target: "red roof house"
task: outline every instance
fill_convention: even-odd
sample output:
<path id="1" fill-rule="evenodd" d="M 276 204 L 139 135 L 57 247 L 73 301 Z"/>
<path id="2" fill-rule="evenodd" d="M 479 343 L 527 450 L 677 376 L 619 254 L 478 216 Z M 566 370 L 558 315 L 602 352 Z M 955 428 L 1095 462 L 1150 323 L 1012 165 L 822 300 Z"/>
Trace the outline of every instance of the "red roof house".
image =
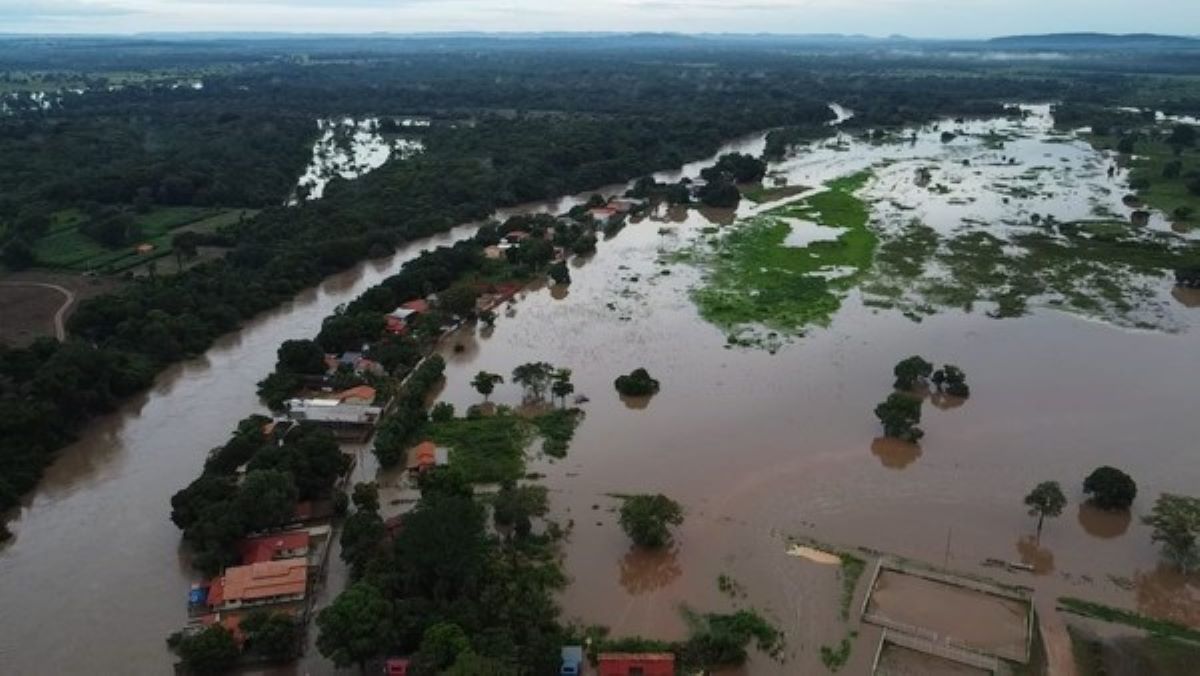
<path id="1" fill-rule="evenodd" d="M 419 314 L 426 313 L 430 310 L 429 303 L 423 299 L 417 299 L 405 303 L 401 305 L 401 308 L 412 311 L 414 313 Z"/>
<path id="2" fill-rule="evenodd" d="M 675 676 L 675 656 L 670 653 L 601 653 L 598 657 L 599 676 Z"/>
<path id="3" fill-rule="evenodd" d="M 310 534 L 306 531 L 280 533 L 266 536 L 245 539 L 239 545 L 243 565 L 307 556 L 310 545 Z"/>
<path id="4" fill-rule="evenodd" d="M 407 469 L 411 471 L 425 471 L 433 468 L 436 464 L 436 456 L 437 446 L 431 441 L 425 441 L 412 448 L 409 452 L 407 464 Z"/>
<path id="5" fill-rule="evenodd" d="M 390 658 L 385 661 L 384 672 L 387 676 L 407 676 L 409 672 L 410 660 L 403 658 Z"/>

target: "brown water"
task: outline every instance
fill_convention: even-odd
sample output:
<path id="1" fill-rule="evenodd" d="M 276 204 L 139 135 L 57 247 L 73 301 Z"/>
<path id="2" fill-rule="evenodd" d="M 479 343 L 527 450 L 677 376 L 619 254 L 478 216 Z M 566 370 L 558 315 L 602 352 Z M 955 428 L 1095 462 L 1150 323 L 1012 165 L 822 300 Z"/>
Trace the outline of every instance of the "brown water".
<path id="1" fill-rule="evenodd" d="M 616 633 L 675 638 L 684 633 L 679 604 L 705 611 L 755 605 L 783 626 L 789 637 L 788 662 L 782 666 L 757 657 L 750 673 L 820 673 L 819 646 L 838 642 L 848 629 L 838 619 L 836 571 L 786 554 L 786 535 L 802 535 L 846 546 L 860 545 L 1037 588 L 1039 596 L 1077 595 L 1195 622 L 1200 581 L 1160 571 L 1157 551 L 1140 520 L 1160 491 L 1196 492 L 1195 440 L 1200 432 L 1191 394 L 1200 375 L 1196 312 L 1172 300 L 1167 280 L 1152 281 L 1154 296 L 1177 332 L 1136 331 L 1043 308 L 1021 319 L 992 320 L 982 312 L 947 310 L 916 324 L 896 312 L 872 310 L 851 292 L 831 323 L 771 354 L 761 350 L 726 348 L 723 332 L 702 320 L 688 295 L 701 273 L 685 264 L 663 265 L 660 253 L 677 250 L 712 221 L 698 211 L 665 213 L 627 227 L 588 260 L 576 262 L 568 294 L 532 289 L 486 335 L 465 333 L 459 354 L 447 345 L 447 385 L 442 398 L 462 408 L 481 399 L 468 384 L 475 371 L 506 373 L 522 362 L 543 360 L 573 369 L 577 392 L 591 398 L 567 459 L 535 463 L 551 488 L 555 517 L 573 526 L 566 564 L 573 581 L 561 598 L 569 617 L 610 626 Z M 986 218 L 998 228 L 1016 211 L 1054 213 L 1062 220 L 1094 216 L 1097 209 L 1118 209 L 1123 184 L 1103 185 L 1106 158 L 1077 141 L 1041 141 L 1044 127 L 1007 151 L 1074 168 L 1031 206 L 990 196 L 987 185 L 995 176 L 963 172 L 954 190 L 977 195 L 971 204 L 919 199 L 902 185 L 915 163 L 933 162 L 948 173 L 959 172 L 970 148 L 942 149 L 931 129 L 911 148 L 813 150 L 776 166 L 793 184 L 810 185 L 887 159 L 866 194 L 914 201 L 904 209 L 876 204 L 877 227 L 914 213 L 939 230 L 953 230 L 962 218 Z M 965 368 L 974 393 L 967 402 L 924 408 L 926 436 L 919 448 L 881 440 L 872 409 L 890 390 L 892 365 L 912 353 Z M 616 522 L 614 493 L 662 492 L 684 503 L 688 514 L 672 549 L 652 558 L 632 550 Z M 1082 477 L 1102 463 L 1122 467 L 1134 476 L 1141 490 L 1130 520 L 1080 510 Z M 1036 541 L 1022 498 L 1035 483 L 1060 480 L 1073 504 Z M 613 389 L 613 378 L 641 365 L 662 382 L 662 391 L 642 406 L 628 406 Z M 987 557 L 1033 564 L 1036 574 L 998 572 L 981 564 Z M 748 590 L 745 600 L 722 596 L 715 580 L 724 572 Z M 848 669 L 868 664 L 875 633 L 865 630 Z M 492 400 L 515 405 L 521 392 L 508 384 Z"/>
<path id="2" fill-rule="evenodd" d="M 1178 333 L 1134 331 L 1045 309 L 1012 321 L 948 310 L 917 324 L 894 312 L 870 310 L 852 293 L 829 325 L 772 353 L 725 348 L 725 333 L 700 318 L 688 295 L 701 273 L 685 264 L 660 265 L 660 252 L 675 251 L 721 215 L 679 210 L 627 227 L 588 260 L 575 262 L 570 290 L 539 287 L 528 292 L 486 332 L 462 334 L 463 352 L 446 345 L 447 383 L 442 398 L 462 408 L 479 400 L 468 381 L 480 369 L 506 374 L 523 361 L 545 360 L 574 369 L 577 391 L 592 398 L 567 459 L 533 463 L 551 488 L 555 518 L 574 525 L 565 563 L 574 581 L 561 597 L 567 616 L 629 632 L 670 638 L 684 634 L 679 603 L 704 611 L 752 605 L 761 609 L 788 633 L 788 662 L 782 666 L 756 657 L 746 673 L 819 673 L 818 646 L 841 640 L 837 569 L 786 555 L 786 535 L 803 535 L 846 546 L 862 545 L 1034 586 L 1044 595 L 1069 593 L 1193 620 L 1200 583 L 1163 571 L 1144 525 L 1103 523 L 1076 511 L 1082 478 L 1100 463 L 1124 467 L 1140 484 L 1134 515 L 1146 512 L 1159 491 L 1195 492 L 1195 441 L 1200 435 L 1193 394 L 1200 368 L 1195 312 L 1172 300 L 1164 281 L 1157 295 L 1177 311 Z M 16 541 L 0 551 L 0 664 L 4 673 L 164 673 L 171 662 L 162 638 L 184 622 L 185 593 L 192 576 L 180 561 L 178 532 L 168 519 L 170 495 L 197 475 L 207 449 L 224 441 L 236 420 L 259 409 L 253 384 L 272 368 L 276 347 L 285 339 L 315 334 L 324 315 L 397 269 L 418 247 L 469 235 L 465 228 L 334 278 L 225 339 L 204 356 L 164 373 L 150 392 L 90 428 L 82 441 L 64 452 L 15 524 Z M 914 352 L 965 368 L 974 394 L 959 408 L 925 407 L 924 440 L 918 450 L 881 442 L 872 409 L 889 391 L 893 363 Z M 915 146 L 813 150 L 774 167 L 795 184 L 810 185 L 888 159 L 868 193 L 900 192 L 914 162 L 959 160 L 925 138 Z M 688 515 L 672 549 L 659 555 L 633 551 L 616 523 L 614 492 L 661 491 L 684 503 Z M 987 557 L 1021 561 L 1034 525 L 1020 501 L 1032 484 L 1059 479 L 1073 502 L 1061 518 L 1049 520 L 1034 555 L 1054 562 L 1043 575 L 997 573 L 979 565 Z M 975 206 L 930 202 L 916 205 L 930 226 L 951 228 L 963 215 L 993 216 L 1011 209 L 962 176 L 979 195 Z M 618 397 L 612 379 L 641 365 L 663 382 L 661 393 L 632 407 Z M 1094 178 L 1064 190 L 1061 210 L 1093 210 Z M 1030 144 L 1029 153 L 1059 152 L 1102 166 L 1105 159 L 1078 143 Z M 846 672 L 861 673 L 875 649 L 866 628 Z M 730 599 L 716 589 L 722 572 L 746 588 L 746 599 Z M 373 477 L 374 465 L 364 448 L 357 478 Z M 516 404 L 520 392 L 504 385 L 493 399 Z M 316 674 L 330 669 L 318 659 L 308 659 L 300 671 Z M 335 565 L 325 597 L 339 588 L 344 573 Z M 742 151 L 761 151 L 761 136 L 736 143 Z M 523 208 L 561 211 L 569 201 Z"/>

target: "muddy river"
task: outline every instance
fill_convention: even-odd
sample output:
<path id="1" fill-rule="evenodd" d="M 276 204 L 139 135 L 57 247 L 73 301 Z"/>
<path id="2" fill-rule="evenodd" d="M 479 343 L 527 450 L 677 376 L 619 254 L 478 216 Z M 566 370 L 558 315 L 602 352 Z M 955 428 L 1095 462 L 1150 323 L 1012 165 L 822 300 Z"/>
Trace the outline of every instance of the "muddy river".
<path id="1" fill-rule="evenodd" d="M 845 546 L 861 545 L 1036 588 L 1042 599 L 1070 593 L 1200 624 L 1200 582 L 1165 572 L 1139 516 L 1161 491 L 1194 493 L 1200 420 L 1194 413 L 1200 314 L 1173 298 L 1167 279 L 1147 281 L 1161 326 L 1147 330 L 1035 303 L 1026 317 L 991 320 L 983 308 L 940 308 L 915 322 L 897 309 L 869 307 L 858 289 L 849 291 L 827 325 L 785 342 L 775 351 L 727 346 L 727 332 L 701 319 L 690 293 L 705 281 L 701 267 L 669 258 L 714 227 L 768 208 L 743 201 L 738 213 L 662 209 L 601 242 L 598 253 L 573 265 L 570 288 L 530 288 L 488 329 L 466 328 L 446 344 L 447 382 L 441 398 L 462 409 L 481 400 L 468 383 L 479 369 L 506 374 L 523 362 L 544 360 L 571 369 L 586 415 L 565 460 L 532 462 L 551 490 L 555 518 L 572 529 L 565 562 L 572 581 L 561 599 L 568 618 L 662 638 L 682 636 L 681 603 L 703 612 L 755 606 L 787 632 L 786 664 L 755 656 L 745 673 L 822 673 L 818 647 L 840 641 L 837 567 L 787 555 L 787 536 L 802 536 Z M 391 273 L 420 249 L 470 234 L 464 227 L 335 277 L 220 341 L 205 356 L 164 373 L 149 393 L 92 426 L 82 441 L 65 451 L 12 526 L 17 539 L 0 552 L 0 662 L 3 673 L 165 673 L 171 660 L 162 638 L 184 621 L 185 594 L 192 577 L 179 556 L 179 534 L 168 518 L 169 496 L 199 473 L 206 450 L 224 441 L 237 420 L 258 409 L 254 383 L 270 370 L 280 341 L 315 334 L 324 315 Z M 1109 159 L 1051 131 L 1043 115 L 1023 121 L 974 122 L 957 141 L 942 144 L 938 127 L 922 128 L 913 142 L 870 145 L 851 141 L 817 144 L 772 167 L 773 176 L 804 187 L 873 166 L 876 178 L 865 188 L 880 232 L 914 216 L 949 234 L 966 218 L 1008 227 L 1034 211 L 1070 221 L 1107 210 L 1123 215 L 1124 174 L 1106 175 Z M 973 396 L 961 407 L 926 405 L 920 449 L 883 442 L 871 409 L 890 392 L 892 365 L 911 353 L 959 365 L 967 372 Z M 684 504 L 688 516 L 671 549 L 654 555 L 633 550 L 616 522 L 614 493 L 663 492 Z M 1102 463 L 1125 468 L 1139 483 L 1133 519 L 1120 520 L 1079 507 L 1082 478 Z M 968 171 L 990 153 L 1018 157 L 1017 175 L 1037 165 L 1053 167 L 1031 203 L 994 195 L 1006 166 Z M 1035 483 L 1060 480 L 1071 502 L 1061 517 L 1048 520 L 1039 545 L 1021 499 Z M 649 402 L 623 401 L 613 389 L 614 377 L 645 366 L 663 387 Z M 951 190 L 945 193 L 910 188 L 914 168 L 936 166 Z M 984 558 L 1029 562 L 1035 573 L 1003 573 L 981 566 Z M 845 673 L 864 673 L 875 645 L 859 640 Z M 1013 136 L 1002 151 L 991 149 L 982 135 L 995 128 Z M 717 589 L 723 573 L 745 592 L 733 599 Z M 757 154 L 764 145 L 760 135 L 728 148 Z M 518 388 L 500 386 L 492 400 L 516 404 Z M 320 674 L 329 668 L 310 658 L 300 671 Z M 366 452 L 356 474 L 365 478 L 375 471 Z M 705 162 L 659 176 L 696 175 Z M 575 202 L 569 199 L 532 208 L 560 211 Z"/>

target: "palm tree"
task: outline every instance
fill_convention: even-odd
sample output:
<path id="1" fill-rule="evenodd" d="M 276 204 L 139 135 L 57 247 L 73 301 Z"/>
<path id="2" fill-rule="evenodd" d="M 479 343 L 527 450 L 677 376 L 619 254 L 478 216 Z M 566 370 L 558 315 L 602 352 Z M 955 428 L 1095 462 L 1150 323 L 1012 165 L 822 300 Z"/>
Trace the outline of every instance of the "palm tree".
<path id="1" fill-rule="evenodd" d="M 504 383 L 504 378 L 500 375 L 484 371 L 480 371 L 471 382 L 472 386 L 484 397 L 485 402 L 487 402 L 496 385 Z"/>

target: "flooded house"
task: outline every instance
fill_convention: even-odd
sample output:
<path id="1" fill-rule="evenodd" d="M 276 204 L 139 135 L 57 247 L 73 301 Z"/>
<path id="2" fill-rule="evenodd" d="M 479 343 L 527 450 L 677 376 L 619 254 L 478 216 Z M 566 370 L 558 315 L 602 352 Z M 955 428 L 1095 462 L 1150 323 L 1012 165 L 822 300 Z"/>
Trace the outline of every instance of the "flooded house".
<path id="1" fill-rule="evenodd" d="M 239 544 L 239 551 L 242 557 L 243 564 L 250 564 L 307 557 L 310 551 L 311 537 L 308 531 L 292 531 L 258 537 L 247 538 Z"/>

